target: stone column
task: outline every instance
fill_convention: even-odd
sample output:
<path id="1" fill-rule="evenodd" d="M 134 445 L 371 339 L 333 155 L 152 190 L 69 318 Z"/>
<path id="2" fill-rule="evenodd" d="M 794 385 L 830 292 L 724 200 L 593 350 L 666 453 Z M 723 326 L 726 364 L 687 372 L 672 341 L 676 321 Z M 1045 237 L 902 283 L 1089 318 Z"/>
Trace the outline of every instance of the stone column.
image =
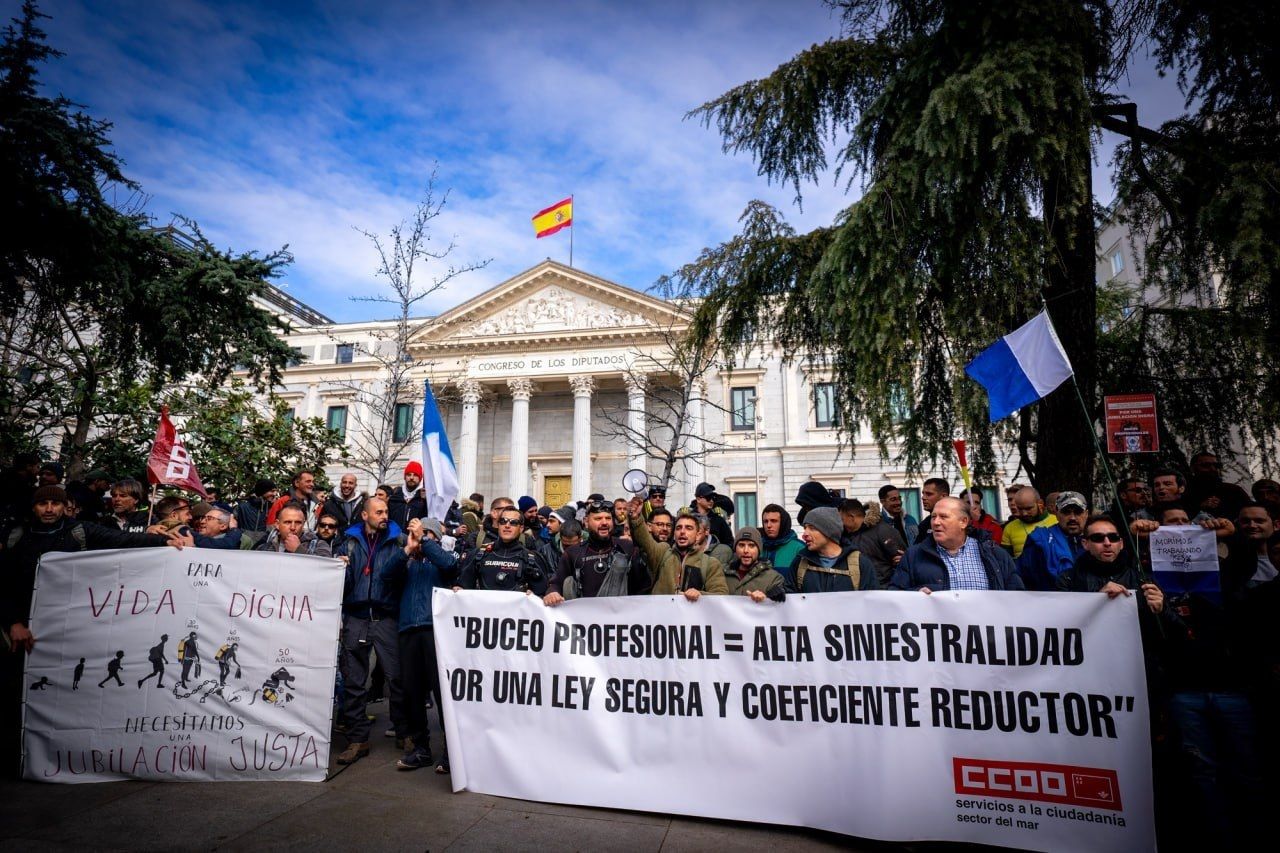
<path id="1" fill-rule="evenodd" d="M 627 419 L 628 433 L 628 469 L 647 469 L 646 387 L 648 378 L 642 374 L 626 374 L 625 379 L 628 401 Z"/>
<path id="2" fill-rule="evenodd" d="M 482 392 L 482 384 L 474 379 L 464 379 L 458 383 L 463 403 L 461 428 L 459 436 L 459 456 L 456 460 L 460 487 L 460 499 L 466 498 L 476 491 L 478 444 L 478 407 Z"/>
<path id="3" fill-rule="evenodd" d="M 592 376 L 570 376 L 570 383 L 574 396 L 573 447 L 571 474 L 572 500 L 583 500 L 592 492 L 591 477 L 592 472 L 591 453 L 591 401 L 594 388 L 594 380 Z"/>
<path id="4" fill-rule="evenodd" d="M 704 402 L 707 391 L 707 385 L 701 378 L 693 381 L 688 408 L 688 424 L 686 430 L 685 451 L 690 460 L 685 467 L 689 478 L 685 505 L 692 505 L 696 485 L 705 480 L 705 445 L 703 440 L 704 428 Z"/>
<path id="5" fill-rule="evenodd" d="M 529 427 L 529 403 L 534 387 L 532 380 L 524 378 L 508 379 L 508 386 L 513 397 L 510 443 L 509 495 L 514 502 L 528 492 L 529 469 L 528 461 Z"/>

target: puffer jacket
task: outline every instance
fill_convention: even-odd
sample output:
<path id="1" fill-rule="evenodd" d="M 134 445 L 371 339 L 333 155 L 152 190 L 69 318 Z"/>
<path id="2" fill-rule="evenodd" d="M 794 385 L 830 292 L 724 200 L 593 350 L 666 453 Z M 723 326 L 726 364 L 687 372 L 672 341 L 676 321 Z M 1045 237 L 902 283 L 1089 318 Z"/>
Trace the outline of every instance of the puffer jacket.
<path id="1" fill-rule="evenodd" d="M 343 613 L 366 618 L 373 616 L 396 616 L 399 610 L 400 596 L 400 580 L 408 557 L 404 551 L 405 539 L 399 526 L 390 521 L 387 532 L 379 535 L 371 548 L 362 524 L 354 525 L 346 531 L 346 537 L 340 547 L 338 556 L 347 556 L 343 602 Z"/>
<path id="2" fill-rule="evenodd" d="M 914 590 L 927 586 L 933 591 L 950 590 L 950 579 L 947 567 L 937 548 L 936 541 L 931 537 L 925 541 L 910 548 L 898 565 L 890 585 L 891 589 Z M 1025 590 L 1024 585 L 1008 552 L 988 540 L 976 541 L 978 545 L 980 557 L 987 575 L 990 590 Z"/>

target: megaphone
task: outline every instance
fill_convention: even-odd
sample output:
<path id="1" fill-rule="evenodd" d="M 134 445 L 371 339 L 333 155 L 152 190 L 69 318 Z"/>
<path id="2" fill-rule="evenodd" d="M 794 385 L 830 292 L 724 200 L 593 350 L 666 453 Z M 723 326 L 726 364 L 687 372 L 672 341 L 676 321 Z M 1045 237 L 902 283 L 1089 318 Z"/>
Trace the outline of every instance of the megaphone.
<path id="1" fill-rule="evenodd" d="M 622 485 L 625 491 L 638 495 L 643 499 L 647 499 L 647 492 L 649 488 L 649 477 L 646 471 L 639 469 L 630 469 L 623 476 L 622 481 Z"/>

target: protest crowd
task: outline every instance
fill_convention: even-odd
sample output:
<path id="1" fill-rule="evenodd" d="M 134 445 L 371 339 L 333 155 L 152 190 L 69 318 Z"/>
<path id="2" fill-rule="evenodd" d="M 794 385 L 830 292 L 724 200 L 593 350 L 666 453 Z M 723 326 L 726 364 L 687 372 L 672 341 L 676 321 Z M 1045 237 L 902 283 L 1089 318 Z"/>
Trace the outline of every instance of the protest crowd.
<path id="1" fill-rule="evenodd" d="M 1011 517 L 1002 524 L 985 511 L 978 487 L 957 492 L 944 478 L 928 479 L 921 490 L 924 519 L 905 514 L 900 489 L 888 483 L 863 499 L 842 497 L 813 480 L 798 490 L 793 511 L 776 503 L 763 507 L 759 526 L 733 526 L 734 504 L 710 483 L 698 484 L 691 507 L 668 507 L 664 486 L 627 499 L 594 494 L 562 507 L 538 506 L 534 498 L 468 496 L 441 518 L 429 518 L 421 463 L 409 462 L 400 483 L 359 494 L 355 474 L 345 474 L 328 495 L 317 490 L 315 472 L 298 471 L 288 484 L 259 480 L 241 500 L 193 500 L 176 493 L 153 500 L 141 482 L 97 470 L 69 484 L 59 463 L 21 456 L 3 473 L 6 523 L 0 544 L 0 617 L 11 648 L 4 665 L 5 757 L 14 755 L 20 721 L 22 654 L 38 641 L 26 627 L 37 564 L 43 553 L 113 548 L 160 547 L 255 550 L 338 558 L 345 563 L 338 730 L 346 740 L 337 763 L 350 764 L 369 754 L 375 741 L 369 703 L 386 700 L 400 769 L 449 773 L 432 625 L 434 588 L 524 591 L 553 606 L 577 597 L 666 594 L 694 604 L 703 595 L 739 595 L 784 606 L 788 594 L 888 590 L 922 594 L 948 590 L 1052 591 L 1136 598 L 1152 713 L 1155 794 L 1162 836 L 1224 844 L 1245 838 L 1276 791 L 1277 740 L 1274 728 L 1280 693 L 1280 582 L 1280 484 L 1264 479 L 1246 489 L 1223 480 L 1218 457 L 1203 451 L 1192 458 L 1188 472 L 1166 469 L 1120 481 L 1116 500 L 1096 503 L 1077 491 L 1042 492 L 1017 483 L 1005 489 Z M 1181 590 L 1178 577 L 1153 572 L 1148 539 L 1171 524 L 1211 529 L 1218 544 L 1217 584 Z"/>

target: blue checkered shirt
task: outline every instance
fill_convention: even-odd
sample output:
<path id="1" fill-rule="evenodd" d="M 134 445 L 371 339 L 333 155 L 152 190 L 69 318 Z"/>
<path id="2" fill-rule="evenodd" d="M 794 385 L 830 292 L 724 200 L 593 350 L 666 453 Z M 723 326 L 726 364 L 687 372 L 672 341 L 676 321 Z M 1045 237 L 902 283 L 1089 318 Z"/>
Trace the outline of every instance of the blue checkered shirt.
<path id="1" fill-rule="evenodd" d="M 974 539 L 967 537 L 957 555 L 953 558 L 940 544 L 936 547 L 948 570 L 950 590 L 986 590 L 990 589 L 987 573 L 981 558 L 978 542 Z"/>

